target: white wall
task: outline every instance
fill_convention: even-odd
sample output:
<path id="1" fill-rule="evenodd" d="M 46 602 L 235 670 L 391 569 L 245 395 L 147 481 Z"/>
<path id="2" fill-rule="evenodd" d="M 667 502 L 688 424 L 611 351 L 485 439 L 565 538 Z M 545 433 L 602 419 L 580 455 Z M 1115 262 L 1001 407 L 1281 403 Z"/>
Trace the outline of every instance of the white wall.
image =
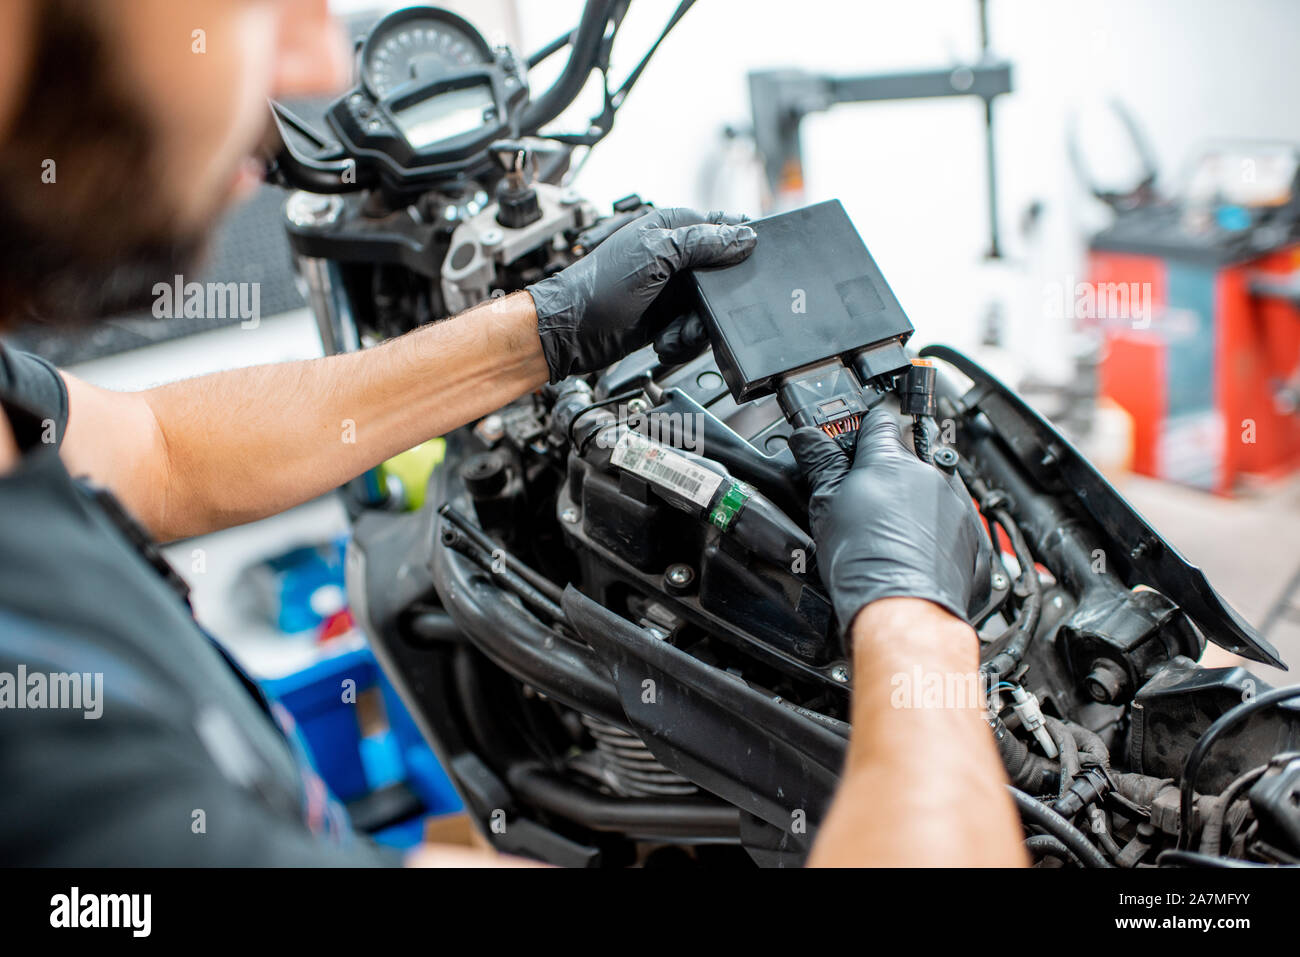
<path id="1" fill-rule="evenodd" d="M 1300 4 L 1291 0 L 1079 0 L 989 0 L 994 52 L 1013 60 L 1015 92 L 997 104 L 998 166 L 1004 244 L 1016 262 L 991 268 L 981 261 L 987 233 L 981 110 L 978 101 L 953 100 L 843 106 L 804 123 L 807 200 L 841 197 L 918 329 L 918 341 L 969 341 L 988 303 L 1002 299 L 1010 313 L 1020 358 L 1057 372 L 1064 363 L 1064 334 L 1043 319 L 1044 289 L 1080 272 L 1084 236 L 1105 221 L 1105 212 L 1080 192 L 1067 165 L 1064 137 L 1066 111 L 1121 97 L 1144 126 L 1168 182 L 1200 140 L 1223 137 L 1300 139 L 1300 112 L 1293 104 L 1300 87 Z M 621 113 L 614 133 L 598 147 L 576 185 L 601 203 L 634 191 L 661 205 L 700 204 L 699 167 L 724 122 L 748 122 L 745 74 L 749 69 L 788 66 L 850 74 L 938 66 L 975 55 L 978 41 L 975 0 L 699 0 L 659 52 Z M 515 0 L 524 49 L 532 50 L 577 23 L 581 0 Z M 621 38 L 623 70 L 629 68 L 676 6 L 676 0 L 636 0 Z M 1016 232 L 1021 212 L 1035 199 L 1047 204 L 1040 241 L 1028 245 Z M 1123 145 L 1104 140 L 1088 143 L 1093 155 L 1111 150 L 1114 165 L 1123 166 Z"/>

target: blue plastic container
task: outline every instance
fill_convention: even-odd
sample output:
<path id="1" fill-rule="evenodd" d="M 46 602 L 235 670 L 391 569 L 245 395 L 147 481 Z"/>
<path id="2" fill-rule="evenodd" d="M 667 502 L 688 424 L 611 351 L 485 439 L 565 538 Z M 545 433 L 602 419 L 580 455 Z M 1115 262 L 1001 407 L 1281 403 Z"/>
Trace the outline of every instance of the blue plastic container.
<path id="1" fill-rule="evenodd" d="M 383 843 L 404 847 L 419 842 L 423 817 L 460 811 L 463 804 L 433 752 L 425 742 L 404 705 L 368 648 L 359 648 L 331 657 L 294 674 L 261 682 L 266 694 L 280 702 L 293 716 L 305 740 L 315 769 L 338 800 L 348 802 L 384 787 L 404 781 L 421 800 L 425 808 L 420 820 L 403 822 L 372 836 Z M 363 736 L 356 703 L 362 693 L 378 687 L 389 727 L 368 736 Z"/>

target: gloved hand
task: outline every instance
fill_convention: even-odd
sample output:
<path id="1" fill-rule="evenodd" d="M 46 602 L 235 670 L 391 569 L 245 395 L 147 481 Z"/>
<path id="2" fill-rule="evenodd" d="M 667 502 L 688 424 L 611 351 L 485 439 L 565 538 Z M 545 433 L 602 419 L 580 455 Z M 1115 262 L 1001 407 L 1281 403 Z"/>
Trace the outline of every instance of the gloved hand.
<path id="1" fill-rule="evenodd" d="M 601 369 L 659 336 L 670 353 L 681 352 L 688 338 L 699 337 L 687 327 L 682 298 L 666 288 L 678 270 L 691 267 L 732 265 L 747 257 L 756 243 L 756 233 L 738 218 L 711 212 L 707 218 L 689 209 L 656 210 L 622 227 L 587 255 L 559 273 L 528 287 L 536 308 L 539 334 L 553 384 L 572 374 Z"/>
<path id="2" fill-rule="evenodd" d="M 790 446 L 812 489 L 809 509 L 820 574 L 830 594 L 839 623 L 847 634 L 854 616 L 869 602 L 886 597 L 913 597 L 933 601 L 964 621 L 980 609 L 989 596 L 992 548 L 987 535 L 961 480 L 920 461 L 902 442 L 894 414 L 878 406 L 864 417 L 852 457 L 818 428 L 800 428 L 791 435 Z"/>

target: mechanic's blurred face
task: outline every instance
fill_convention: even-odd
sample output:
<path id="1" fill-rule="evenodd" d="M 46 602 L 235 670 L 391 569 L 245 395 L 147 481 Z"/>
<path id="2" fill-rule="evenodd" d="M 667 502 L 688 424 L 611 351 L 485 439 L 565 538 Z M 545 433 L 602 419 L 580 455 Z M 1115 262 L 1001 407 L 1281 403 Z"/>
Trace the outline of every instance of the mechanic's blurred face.
<path id="1" fill-rule="evenodd" d="M 48 322 L 80 321 L 145 303 L 154 284 L 191 269 L 221 212 L 256 185 L 261 165 L 252 157 L 265 141 L 269 120 L 266 98 L 326 94 L 345 83 L 348 56 L 344 40 L 321 0 L 33 0 L 26 45 L 10 57 L 28 67 L 0 72 L 0 95 L 11 101 L 2 114 L 8 121 L 0 143 L 0 322 L 30 310 Z"/>

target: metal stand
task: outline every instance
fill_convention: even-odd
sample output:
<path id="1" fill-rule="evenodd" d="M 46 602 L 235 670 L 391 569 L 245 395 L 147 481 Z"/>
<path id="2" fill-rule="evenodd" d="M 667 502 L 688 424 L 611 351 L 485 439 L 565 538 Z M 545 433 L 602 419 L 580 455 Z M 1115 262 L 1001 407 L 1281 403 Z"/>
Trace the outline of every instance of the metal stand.
<path id="1" fill-rule="evenodd" d="M 1011 63 L 990 56 L 986 0 L 979 0 L 981 55 L 978 63 L 924 71 L 839 77 L 796 70 L 753 71 L 748 75 L 755 144 L 764 161 L 764 169 L 775 212 L 801 204 L 803 171 L 800 127 L 803 117 L 841 103 L 963 96 L 977 97 L 984 103 L 987 176 L 990 222 L 987 258 L 1002 258 L 998 226 L 995 152 L 993 130 L 993 99 L 1012 90 Z"/>

